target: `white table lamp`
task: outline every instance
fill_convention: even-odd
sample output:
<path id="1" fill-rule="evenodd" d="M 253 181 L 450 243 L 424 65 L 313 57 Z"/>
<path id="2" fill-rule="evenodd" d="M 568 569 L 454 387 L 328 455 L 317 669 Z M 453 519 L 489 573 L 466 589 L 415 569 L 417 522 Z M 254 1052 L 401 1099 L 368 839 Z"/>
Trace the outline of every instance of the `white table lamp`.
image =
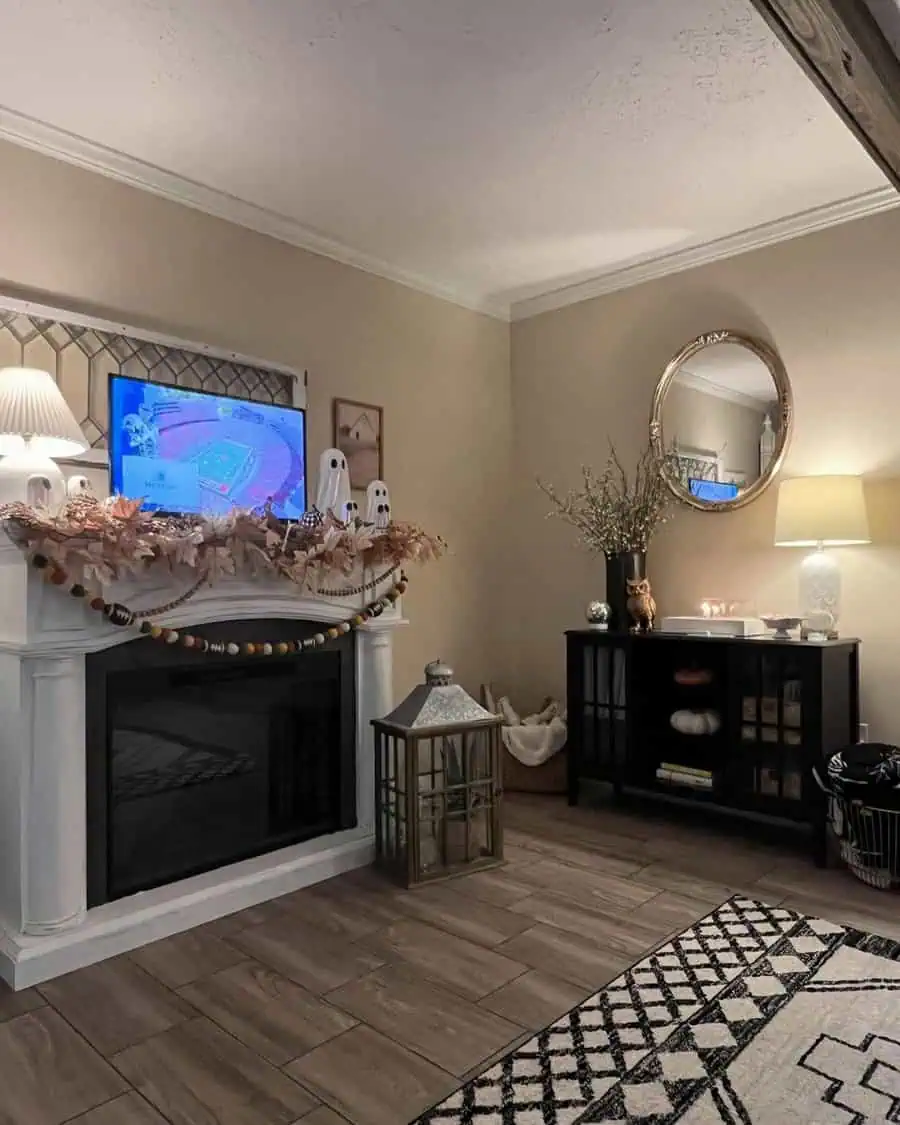
<path id="1" fill-rule="evenodd" d="M 65 497 L 65 478 L 53 458 L 74 456 L 85 451 L 89 445 L 55 381 L 48 372 L 29 368 L 3 368 L 0 374 L 0 503 L 19 501 L 32 504 L 41 501 L 51 506 L 61 504 Z"/>
<path id="2" fill-rule="evenodd" d="M 865 544 L 871 542 L 862 477 L 829 475 L 784 480 L 779 484 L 776 519 L 775 546 L 814 547 L 801 565 L 799 579 L 799 612 L 804 619 L 825 614 L 832 616 L 831 630 L 836 633 L 840 610 L 841 579 L 839 566 L 834 553 L 826 553 L 825 548 Z"/>

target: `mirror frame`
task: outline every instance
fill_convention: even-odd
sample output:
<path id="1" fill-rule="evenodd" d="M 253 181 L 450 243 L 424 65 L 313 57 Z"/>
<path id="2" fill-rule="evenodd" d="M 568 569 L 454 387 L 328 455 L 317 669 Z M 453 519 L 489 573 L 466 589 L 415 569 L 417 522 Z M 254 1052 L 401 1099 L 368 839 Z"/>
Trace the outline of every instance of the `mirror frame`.
<path id="1" fill-rule="evenodd" d="M 786 369 L 780 357 L 772 347 L 758 338 L 731 330 L 718 330 L 699 335 L 682 348 L 667 364 L 654 392 L 650 420 L 650 439 L 651 445 L 662 466 L 662 474 L 671 492 L 682 502 L 698 510 L 716 512 L 737 510 L 753 502 L 770 486 L 781 467 L 789 446 L 793 427 L 793 396 Z M 710 501 L 691 495 L 673 471 L 668 453 L 662 422 L 662 410 L 669 388 L 682 366 L 692 357 L 703 349 L 719 343 L 726 343 L 743 347 L 757 356 L 767 367 L 775 383 L 780 423 L 777 444 L 771 460 L 764 473 L 751 485 L 736 497 L 730 500 Z"/>

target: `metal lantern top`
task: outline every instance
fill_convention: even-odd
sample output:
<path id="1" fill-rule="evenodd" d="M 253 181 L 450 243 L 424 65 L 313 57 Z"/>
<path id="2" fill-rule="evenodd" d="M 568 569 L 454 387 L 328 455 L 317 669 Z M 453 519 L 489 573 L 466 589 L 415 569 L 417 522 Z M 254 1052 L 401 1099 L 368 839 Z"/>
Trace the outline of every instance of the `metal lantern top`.
<path id="1" fill-rule="evenodd" d="M 425 666 L 425 682 L 416 686 L 406 699 L 385 717 L 373 722 L 403 733 L 420 734 L 464 726 L 498 725 L 501 720 L 474 700 L 462 687 L 453 681 L 453 669 L 441 660 L 436 660 Z"/>

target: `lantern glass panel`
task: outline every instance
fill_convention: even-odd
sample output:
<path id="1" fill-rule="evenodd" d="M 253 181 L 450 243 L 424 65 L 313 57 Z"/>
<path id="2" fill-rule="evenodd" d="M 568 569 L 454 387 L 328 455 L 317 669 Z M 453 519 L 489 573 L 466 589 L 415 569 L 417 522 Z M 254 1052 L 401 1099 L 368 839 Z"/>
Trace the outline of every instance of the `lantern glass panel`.
<path id="1" fill-rule="evenodd" d="M 494 780 L 491 768 L 491 730 L 481 729 L 417 739 L 419 844 L 418 871 L 420 877 L 426 878 L 443 869 L 451 869 L 474 862 L 493 853 L 491 815 L 494 805 Z"/>

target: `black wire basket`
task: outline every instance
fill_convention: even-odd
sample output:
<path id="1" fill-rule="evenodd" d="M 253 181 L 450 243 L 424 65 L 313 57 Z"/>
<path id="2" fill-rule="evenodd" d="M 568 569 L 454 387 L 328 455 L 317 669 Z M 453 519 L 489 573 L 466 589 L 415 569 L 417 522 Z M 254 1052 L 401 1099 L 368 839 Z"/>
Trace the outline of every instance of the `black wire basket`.
<path id="1" fill-rule="evenodd" d="M 824 781 L 818 770 L 813 771 L 815 779 L 828 798 L 828 817 L 831 830 L 838 844 L 842 860 L 854 876 L 868 885 L 881 890 L 895 890 L 900 888 L 900 794 L 896 788 L 881 792 L 867 785 L 865 796 L 856 795 L 852 789 L 862 787 L 840 778 L 829 762 L 828 782 Z"/>

